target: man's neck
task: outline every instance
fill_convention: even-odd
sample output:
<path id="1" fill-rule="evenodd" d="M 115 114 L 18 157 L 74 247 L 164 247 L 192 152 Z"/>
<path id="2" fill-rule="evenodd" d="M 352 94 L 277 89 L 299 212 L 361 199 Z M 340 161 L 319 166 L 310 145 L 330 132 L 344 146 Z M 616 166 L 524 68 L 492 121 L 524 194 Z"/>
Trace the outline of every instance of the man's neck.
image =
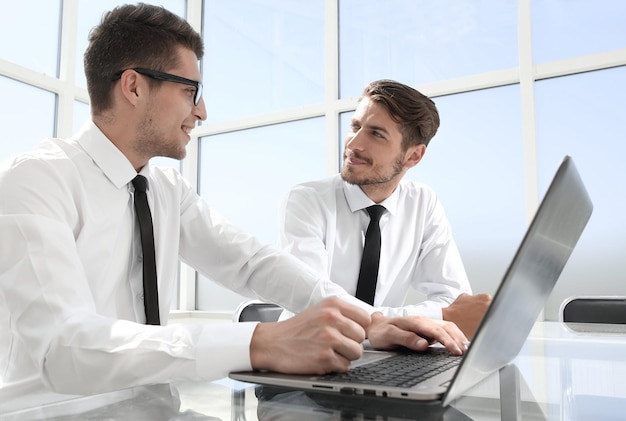
<path id="1" fill-rule="evenodd" d="M 375 184 L 360 185 L 361 190 L 375 203 L 380 203 L 389 197 L 395 190 L 398 184 L 399 184 L 400 178 L 396 180 L 385 183 Z"/>

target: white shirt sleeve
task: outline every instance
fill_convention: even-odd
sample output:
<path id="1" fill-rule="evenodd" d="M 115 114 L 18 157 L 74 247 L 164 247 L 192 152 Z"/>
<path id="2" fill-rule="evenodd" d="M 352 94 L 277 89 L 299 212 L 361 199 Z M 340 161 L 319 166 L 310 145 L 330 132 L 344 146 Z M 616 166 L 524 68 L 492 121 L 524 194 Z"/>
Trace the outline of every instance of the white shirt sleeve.
<path id="1" fill-rule="evenodd" d="M 328 221 L 336 218 L 329 206 L 323 203 L 305 189 L 296 187 L 285 196 L 279 208 L 278 229 L 278 247 L 293 255 L 313 269 L 323 274 L 330 275 L 329 267 L 330 263 L 329 253 L 326 247 L 327 242 L 332 241 L 333 231 L 328 229 Z"/>
<path id="2" fill-rule="evenodd" d="M 86 394 L 114 390 L 142 384 L 165 382 L 175 379 L 211 379 L 223 377 L 231 370 L 250 369 L 248 348 L 255 324 L 224 324 L 151 326 L 105 317 L 96 313 L 94 302 L 80 261 L 77 255 L 74 239 L 67 227 L 52 219 L 33 215 L 0 215 L 0 290 L 8 306 L 14 336 L 12 353 L 26 353 L 39 369 L 45 383 L 56 392 Z M 19 361 L 19 355 L 9 355 L 4 358 L 9 363 Z M 19 367 L 12 367 L 15 377 L 19 379 Z M 11 379 L 5 379 L 5 387 Z"/>

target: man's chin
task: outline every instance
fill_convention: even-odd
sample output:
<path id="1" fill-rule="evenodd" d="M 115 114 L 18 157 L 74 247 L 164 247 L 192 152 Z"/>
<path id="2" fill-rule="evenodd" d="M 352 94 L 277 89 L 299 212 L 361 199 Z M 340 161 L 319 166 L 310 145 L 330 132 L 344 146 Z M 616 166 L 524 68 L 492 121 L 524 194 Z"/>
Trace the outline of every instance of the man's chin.
<path id="1" fill-rule="evenodd" d="M 344 170 L 342 170 L 340 174 L 343 180 L 349 184 L 358 185 L 362 184 L 362 180 L 361 180 L 348 172 Z"/>
<path id="2" fill-rule="evenodd" d="M 175 151 L 171 151 L 173 152 L 169 154 L 168 158 L 174 159 L 177 160 L 181 160 L 185 158 L 187 154 L 187 151 L 185 147 L 184 147 L 179 150 Z"/>

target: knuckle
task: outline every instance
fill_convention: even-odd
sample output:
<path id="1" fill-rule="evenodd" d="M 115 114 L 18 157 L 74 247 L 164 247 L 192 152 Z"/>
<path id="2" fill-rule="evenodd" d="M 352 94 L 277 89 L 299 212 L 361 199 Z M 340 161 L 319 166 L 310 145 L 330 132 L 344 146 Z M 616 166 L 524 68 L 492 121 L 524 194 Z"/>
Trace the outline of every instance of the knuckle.
<path id="1" fill-rule="evenodd" d="M 337 307 L 341 304 L 341 300 L 336 297 L 330 297 L 326 299 L 325 303 L 327 307 Z"/>
<path id="2" fill-rule="evenodd" d="M 339 317 L 336 310 L 333 308 L 325 308 L 323 311 L 318 314 L 319 323 L 322 323 L 324 327 L 328 328 L 328 325 L 333 325 L 338 321 Z"/>
<path id="3" fill-rule="evenodd" d="M 327 349 L 324 351 L 319 353 L 318 355 L 316 367 L 319 367 L 320 372 L 325 372 L 334 371 L 340 363 L 335 353 L 332 349 Z"/>
<path id="4" fill-rule="evenodd" d="M 328 344 L 334 346 L 337 340 L 338 332 L 330 326 L 325 324 L 319 327 L 317 336 L 317 340 L 321 343 Z"/>

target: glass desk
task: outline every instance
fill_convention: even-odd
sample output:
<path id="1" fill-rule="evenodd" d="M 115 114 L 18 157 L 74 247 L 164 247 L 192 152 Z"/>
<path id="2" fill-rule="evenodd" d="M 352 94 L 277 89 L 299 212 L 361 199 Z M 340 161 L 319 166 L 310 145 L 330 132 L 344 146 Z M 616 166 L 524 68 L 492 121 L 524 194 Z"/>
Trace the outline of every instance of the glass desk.
<path id="1" fill-rule="evenodd" d="M 143 386 L 100 395 L 79 398 L 53 404 L 33 407 L 8 414 L 0 414 L 0 420 L 224 420 L 242 421 L 263 420 L 429 420 L 490 420 L 511 419 L 534 420 L 623 419 L 626 414 L 626 325 L 603 325 L 565 324 L 554 322 L 541 322 L 536 324 L 518 357 L 502 372 L 489 376 L 446 409 L 435 403 L 416 403 L 378 398 L 333 397 L 329 395 L 280 390 L 224 379 L 213 382 L 174 382 L 170 384 Z"/>

